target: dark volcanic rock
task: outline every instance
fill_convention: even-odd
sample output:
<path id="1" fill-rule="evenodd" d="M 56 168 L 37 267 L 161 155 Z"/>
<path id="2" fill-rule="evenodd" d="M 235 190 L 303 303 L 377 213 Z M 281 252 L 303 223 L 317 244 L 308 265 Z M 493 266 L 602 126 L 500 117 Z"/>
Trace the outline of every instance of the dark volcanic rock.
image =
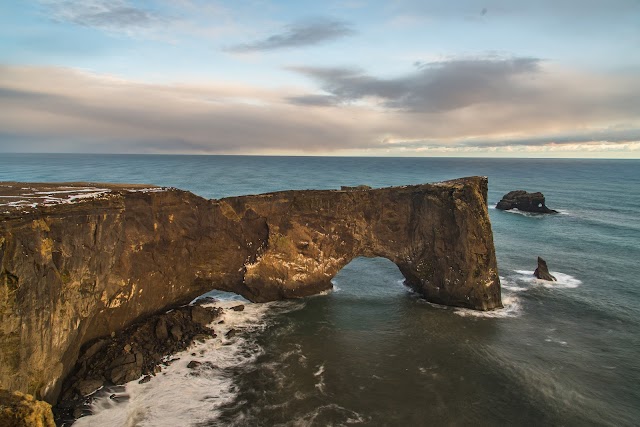
<path id="1" fill-rule="evenodd" d="M 155 329 L 155 335 L 158 340 L 163 341 L 167 340 L 169 336 L 165 319 L 162 316 L 157 322 Z"/>
<path id="2" fill-rule="evenodd" d="M 168 312 L 152 316 L 132 325 L 113 337 L 100 339 L 94 343 L 86 344 L 86 351 L 82 352 L 74 369 L 64 384 L 61 402 L 54 408 L 57 416 L 69 418 L 72 411 L 85 403 L 83 397 L 105 384 L 113 385 L 121 384 L 141 378 L 140 383 L 148 382 L 157 372 L 157 366 L 162 363 L 165 356 L 188 348 L 195 340 L 215 336 L 212 329 L 205 326 L 222 313 L 222 308 L 195 306 L 184 306 Z M 162 330 L 180 330 L 180 334 L 162 334 L 166 337 L 161 340 L 157 339 L 158 325 L 162 325 Z M 99 342 L 100 351 L 95 350 Z M 205 324 L 200 322 L 206 320 Z"/>
<path id="3" fill-rule="evenodd" d="M 241 305 L 234 306 L 230 308 L 232 310 L 237 312 L 242 311 L 244 310 L 245 306 L 241 304 Z"/>
<path id="4" fill-rule="evenodd" d="M 545 203 L 545 197 L 541 192 L 529 193 L 523 190 L 515 190 L 517 191 L 512 191 L 503 196 L 503 197 L 497 205 L 495 209 L 506 210 L 517 209 L 524 212 L 543 213 L 557 213 L 557 211 L 548 208 Z"/>
<path id="5" fill-rule="evenodd" d="M 98 389 L 103 386 L 105 380 L 101 379 L 85 379 L 79 381 L 74 385 L 80 396 L 86 396 L 94 392 Z"/>
<path id="6" fill-rule="evenodd" d="M 183 320 L 175 318 L 163 325 L 156 320 L 144 327 L 146 339 L 132 340 L 122 331 L 138 320 L 187 303 L 211 289 L 235 292 L 254 302 L 305 297 L 332 288 L 331 279 L 355 257 L 385 257 L 396 264 L 410 286 L 431 302 L 488 311 L 501 307 L 500 288 L 491 228 L 487 211 L 487 178 L 472 177 L 440 183 L 357 191 L 292 191 L 210 200 L 177 189 L 105 184 L 70 183 L 58 184 L 0 183 L 0 387 L 32 393 L 53 403 L 59 398 L 63 379 L 85 370 L 81 377 L 88 378 L 94 369 L 91 363 L 76 365 L 82 349 L 99 339 L 118 340 L 118 348 L 104 343 L 96 344 L 95 355 L 107 354 L 109 363 L 122 355 L 124 345 L 131 344 L 131 353 L 145 356 L 141 370 L 136 363 L 102 372 L 104 379 L 125 378 L 144 373 L 157 360 L 154 356 L 190 340 Z M 46 200 L 64 197 L 77 190 L 82 197 L 52 203 L 31 205 L 34 200 L 45 200 L 41 193 L 59 191 Z M 198 323 L 207 320 L 195 314 Z"/>
<path id="7" fill-rule="evenodd" d="M 150 381 L 152 377 L 150 375 L 146 375 L 137 382 L 140 384 L 142 384 L 146 383 Z"/>
<path id="8" fill-rule="evenodd" d="M 192 321 L 201 325 L 205 326 L 209 324 L 219 316 L 218 312 L 208 309 L 198 305 L 194 305 L 191 311 L 191 315 Z"/>
<path id="9" fill-rule="evenodd" d="M 534 272 L 534 276 L 539 279 L 549 281 L 556 281 L 556 278 L 552 275 L 550 273 L 548 269 L 546 261 L 540 257 L 538 257 L 538 265 L 535 271 Z"/>

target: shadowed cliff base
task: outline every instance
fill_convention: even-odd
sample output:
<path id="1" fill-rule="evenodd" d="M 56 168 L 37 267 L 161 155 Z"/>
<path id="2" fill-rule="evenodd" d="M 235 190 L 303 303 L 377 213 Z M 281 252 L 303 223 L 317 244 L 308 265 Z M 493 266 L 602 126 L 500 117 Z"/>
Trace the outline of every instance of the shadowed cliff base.
<path id="1" fill-rule="evenodd" d="M 81 346 L 89 341 L 122 330 L 137 319 L 185 303 L 211 289 L 229 290 L 257 302 L 308 296 L 331 288 L 331 278 L 355 257 L 385 257 L 396 264 L 406 280 L 406 284 L 432 302 L 487 311 L 501 307 L 500 288 L 491 228 L 487 211 L 487 178 L 471 177 L 439 183 L 378 189 L 312 190 L 292 191 L 208 200 L 178 189 L 148 186 L 81 183 L 36 184 L 0 182 L 0 314 L 3 323 L 0 338 L 0 386 L 32 393 L 53 403 L 58 399 L 61 382 L 76 361 Z"/>

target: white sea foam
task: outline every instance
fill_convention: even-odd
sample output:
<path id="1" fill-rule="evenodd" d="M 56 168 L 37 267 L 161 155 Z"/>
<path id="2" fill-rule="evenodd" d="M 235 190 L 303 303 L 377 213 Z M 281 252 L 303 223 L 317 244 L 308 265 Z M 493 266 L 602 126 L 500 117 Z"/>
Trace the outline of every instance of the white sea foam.
<path id="1" fill-rule="evenodd" d="M 503 308 L 490 311 L 483 311 L 461 308 L 454 308 L 454 313 L 461 316 L 466 317 L 495 318 L 504 318 L 519 317 L 522 313 L 522 308 L 520 298 L 517 294 L 527 289 L 516 284 L 504 277 L 500 276 L 502 295 Z"/>
<path id="2" fill-rule="evenodd" d="M 547 214 L 538 213 L 534 213 L 530 212 L 522 211 L 516 208 L 508 210 L 504 210 L 503 212 L 508 213 L 521 215 L 526 217 L 535 218 L 545 218 Z"/>
<path id="3" fill-rule="evenodd" d="M 567 289 L 578 288 L 582 283 L 582 281 L 570 275 L 559 272 L 549 272 L 556 277 L 557 281 L 547 281 L 535 278 L 533 275 L 534 271 L 524 270 L 515 270 L 518 275 L 517 280 L 529 283 L 533 286 L 541 286 L 546 288 Z"/>
<path id="4" fill-rule="evenodd" d="M 545 340 L 545 342 L 547 342 L 559 344 L 563 346 L 566 346 L 567 344 L 567 342 L 562 340 L 555 339 L 551 337 L 547 337 Z"/>
<path id="5" fill-rule="evenodd" d="M 324 375 L 324 371 L 325 369 L 324 364 L 321 364 L 317 370 L 313 375 L 317 378 L 318 382 L 314 385 L 320 392 L 324 394 L 325 384 Z"/>
<path id="6" fill-rule="evenodd" d="M 516 214 L 528 217 L 537 218 L 544 218 L 548 216 L 548 214 L 522 211 L 516 208 L 506 210 L 501 210 L 502 212 Z M 562 209 L 555 209 L 559 215 L 573 215 L 570 211 Z M 496 208 L 497 204 L 493 205 L 489 205 L 487 209 L 493 210 L 497 210 Z"/>
<path id="7" fill-rule="evenodd" d="M 238 299 L 218 302 L 214 305 L 226 308 L 221 318 L 215 320 L 213 325 L 218 337 L 198 344 L 173 356 L 178 359 L 145 384 L 139 384 L 136 380 L 125 385 L 123 393 L 117 393 L 116 396 L 128 396 L 128 400 L 111 399 L 107 396 L 98 398 L 92 406 L 94 415 L 80 418 L 75 426 L 141 426 L 172 426 L 187 425 L 213 419 L 219 415 L 219 408 L 235 399 L 237 393 L 232 370 L 253 363 L 263 350 L 252 338 L 251 333 L 266 327 L 265 316 L 273 304 L 257 304 L 245 303 L 245 310 L 237 312 L 227 309 L 239 303 Z M 232 328 L 241 332 L 229 340 L 224 335 Z M 192 360 L 199 361 L 201 365 L 193 369 L 187 368 L 187 364 Z M 218 324 L 218 320 L 224 320 L 224 324 Z"/>
<path id="8" fill-rule="evenodd" d="M 360 414 L 336 404 L 328 404 L 318 407 L 306 414 L 293 420 L 283 425 L 285 426 L 300 427 L 318 425 L 315 419 L 322 415 L 322 413 L 327 412 L 334 414 L 333 418 L 339 414 L 343 417 L 345 417 L 344 422 L 345 425 L 360 424 L 369 421 Z"/>
<path id="9" fill-rule="evenodd" d="M 522 313 L 522 309 L 519 297 L 514 294 L 504 294 L 502 297 L 503 308 L 490 311 L 481 311 L 463 308 L 455 308 L 454 313 L 460 316 L 465 317 L 496 318 L 504 318 L 519 317 Z"/>

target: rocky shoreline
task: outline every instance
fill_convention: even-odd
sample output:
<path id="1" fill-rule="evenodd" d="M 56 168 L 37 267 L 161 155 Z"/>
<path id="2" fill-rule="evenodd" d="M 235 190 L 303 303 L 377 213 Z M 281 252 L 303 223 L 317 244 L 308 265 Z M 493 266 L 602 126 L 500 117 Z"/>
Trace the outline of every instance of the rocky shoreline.
<path id="1" fill-rule="evenodd" d="M 84 346 L 74 368 L 63 384 L 63 389 L 60 401 L 53 409 L 57 426 L 69 426 L 78 418 L 86 414 L 86 410 L 93 400 L 92 395 L 101 388 L 124 384 L 137 380 L 141 383 L 147 382 L 175 360 L 171 355 L 187 349 L 197 341 L 203 341 L 217 336 L 212 326 L 223 312 L 223 308 L 207 306 L 215 300 L 204 298 L 191 305 L 183 306 L 167 312 L 151 316 L 107 337 L 97 339 Z M 242 304 L 229 308 L 236 311 L 244 310 Z M 232 328 L 227 335 L 236 333 Z"/>

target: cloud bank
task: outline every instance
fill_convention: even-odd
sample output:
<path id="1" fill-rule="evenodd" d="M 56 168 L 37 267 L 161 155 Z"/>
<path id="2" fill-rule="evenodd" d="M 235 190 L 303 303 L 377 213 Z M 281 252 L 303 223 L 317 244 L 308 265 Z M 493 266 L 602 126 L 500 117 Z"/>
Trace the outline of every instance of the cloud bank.
<path id="1" fill-rule="evenodd" d="M 532 90 L 521 83 L 520 79 L 530 77 L 539 72 L 541 60 L 527 57 L 502 59 L 459 59 L 442 62 L 420 64 L 417 72 L 396 78 L 386 79 L 375 78 L 355 69 L 299 67 L 290 67 L 291 70 L 304 74 L 317 81 L 324 90 L 336 97 L 336 101 L 343 102 L 357 101 L 366 98 L 379 98 L 385 107 L 420 112 L 433 112 L 450 110 L 484 102 L 498 103 L 503 102 L 515 102 L 533 95 Z M 318 98 L 321 103 L 326 103 L 326 99 Z"/>
<path id="2" fill-rule="evenodd" d="M 588 155 L 593 152 L 640 157 L 640 83 L 633 72 L 611 76 L 578 73 L 552 68 L 538 59 L 522 59 L 456 60 L 424 66 L 411 73 L 386 80 L 350 70 L 294 68 L 321 83 L 324 93 L 300 87 L 263 88 L 227 82 L 208 84 L 149 84 L 64 68 L 0 66 L 0 151 L 240 154 L 490 155 Z"/>

